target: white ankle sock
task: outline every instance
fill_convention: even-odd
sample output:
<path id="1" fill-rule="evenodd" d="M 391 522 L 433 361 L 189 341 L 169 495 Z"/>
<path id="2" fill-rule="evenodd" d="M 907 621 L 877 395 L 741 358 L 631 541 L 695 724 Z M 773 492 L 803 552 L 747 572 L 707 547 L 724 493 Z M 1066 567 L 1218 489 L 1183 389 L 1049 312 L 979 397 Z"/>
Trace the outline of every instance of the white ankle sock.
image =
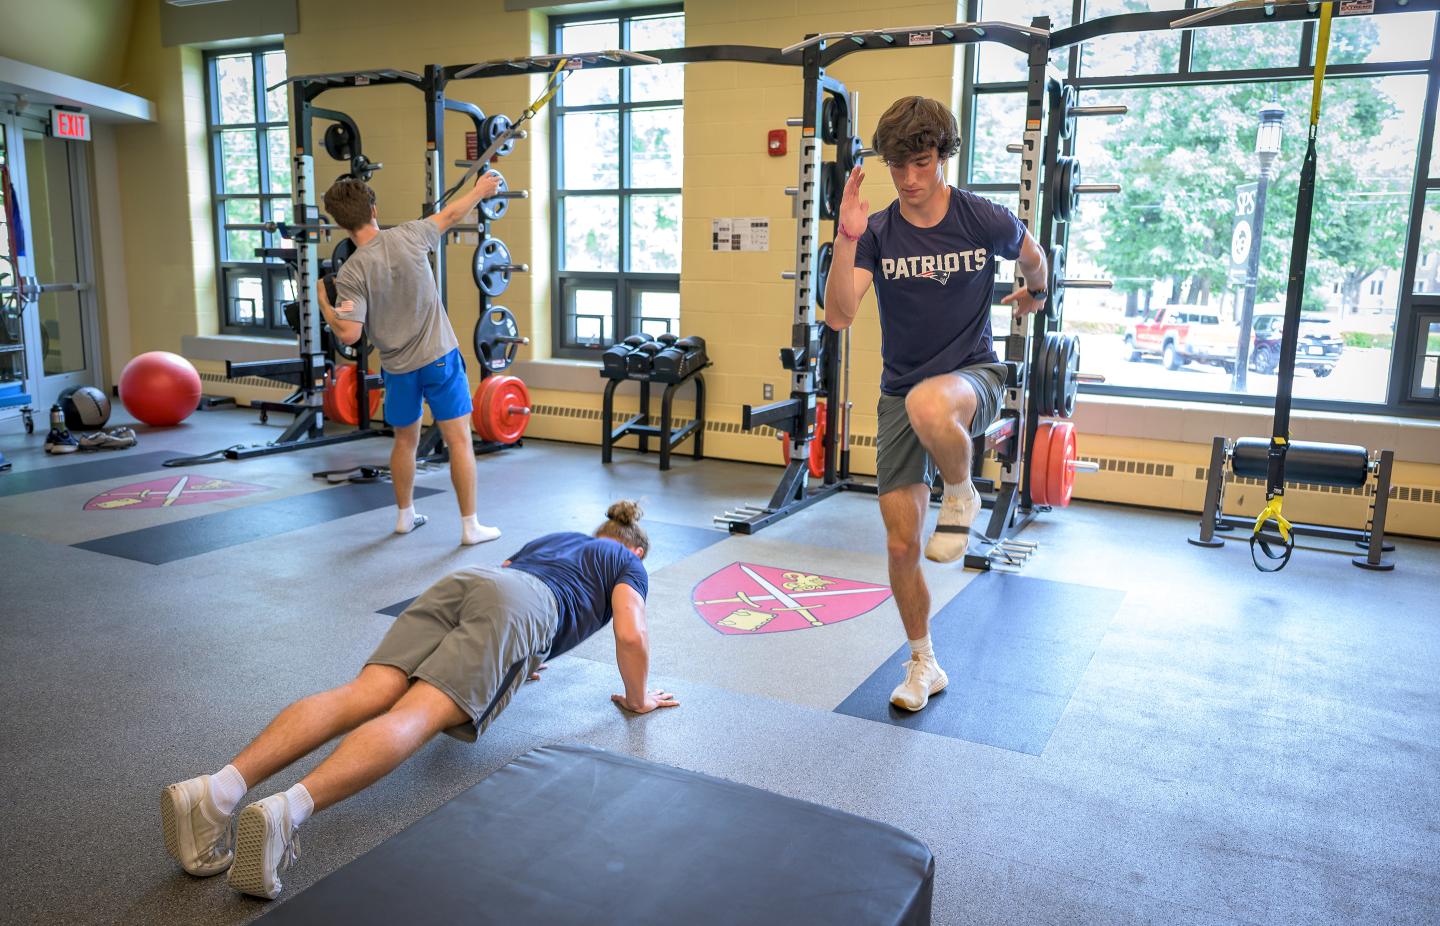
<path id="1" fill-rule="evenodd" d="M 462 519 L 462 545 L 472 545 L 500 538 L 501 534 L 498 528 L 482 525 L 478 519 L 478 515 L 473 514 Z"/>
<path id="2" fill-rule="evenodd" d="M 314 810 L 313 798 L 303 784 L 297 783 L 284 792 L 290 811 L 292 825 L 298 827 L 313 814 Z"/>
<path id="3" fill-rule="evenodd" d="M 943 497 L 957 500 L 962 503 L 968 503 L 972 498 L 972 482 L 968 479 L 962 483 L 956 484 L 946 483 L 943 492 Z"/>
<path id="4" fill-rule="evenodd" d="M 406 508 L 399 509 L 395 531 L 397 533 L 408 533 L 414 528 L 414 524 L 416 517 L 416 513 L 413 505 Z"/>
<path id="5" fill-rule="evenodd" d="M 928 634 L 922 638 L 907 640 L 911 649 L 913 657 L 924 657 L 933 658 L 934 654 L 930 635 Z"/>
<path id="6" fill-rule="evenodd" d="M 243 777 L 233 765 L 227 765 L 220 771 L 209 777 L 209 799 L 224 816 L 232 814 L 248 790 L 248 786 Z"/>

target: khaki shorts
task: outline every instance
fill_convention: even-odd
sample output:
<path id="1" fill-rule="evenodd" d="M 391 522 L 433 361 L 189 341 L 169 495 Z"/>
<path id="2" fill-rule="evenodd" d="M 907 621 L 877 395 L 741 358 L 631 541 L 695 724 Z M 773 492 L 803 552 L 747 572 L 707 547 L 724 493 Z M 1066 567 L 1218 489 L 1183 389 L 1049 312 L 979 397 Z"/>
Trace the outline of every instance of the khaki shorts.
<path id="1" fill-rule="evenodd" d="M 550 648 L 558 623 L 558 606 L 554 595 L 540 579 L 517 569 L 493 567 L 469 567 L 448 575 L 429 588 L 398 617 L 367 663 L 396 667 L 413 679 L 426 681 L 447 694 L 471 719 L 444 732 L 458 739 L 473 742 L 506 707 L 514 693 L 543 660 Z"/>
<path id="2" fill-rule="evenodd" d="M 877 468 L 878 493 L 882 494 L 916 484 L 932 485 L 938 473 L 938 469 L 912 427 L 905 405 L 905 396 L 893 396 L 881 394 L 878 405 Z M 982 363 L 963 368 L 952 374 L 964 378 L 972 387 L 977 397 L 976 411 L 968 428 L 972 437 L 979 437 L 997 416 L 1001 407 L 1007 368 L 1003 363 Z"/>

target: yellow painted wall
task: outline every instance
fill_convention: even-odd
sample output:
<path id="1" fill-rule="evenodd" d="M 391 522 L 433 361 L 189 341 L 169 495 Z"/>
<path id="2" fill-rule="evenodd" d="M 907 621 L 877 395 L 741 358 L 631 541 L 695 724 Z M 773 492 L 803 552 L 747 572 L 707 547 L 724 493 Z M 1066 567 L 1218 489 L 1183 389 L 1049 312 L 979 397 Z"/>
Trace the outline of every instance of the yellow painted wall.
<path id="1" fill-rule="evenodd" d="M 0 55 L 96 83 L 123 89 L 123 71 L 133 9 L 137 6 L 135 0 L 0 0 Z M 138 6 L 155 5 L 151 0 L 145 0 Z"/>
<path id="2" fill-rule="evenodd" d="M 156 102 L 157 120 L 155 124 L 118 126 L 116 134 L 127 287 L 131 322 L 131 344 L 134 351 L 165 350 L 180 352 L 181 337 L 218 331 L 215 288 L 215 251 L 210 190 L 202 52 L 192 48 L 161 48 L 157 5 L 143 2 L 136 9 L 124 75 L 129 91 Z"/>

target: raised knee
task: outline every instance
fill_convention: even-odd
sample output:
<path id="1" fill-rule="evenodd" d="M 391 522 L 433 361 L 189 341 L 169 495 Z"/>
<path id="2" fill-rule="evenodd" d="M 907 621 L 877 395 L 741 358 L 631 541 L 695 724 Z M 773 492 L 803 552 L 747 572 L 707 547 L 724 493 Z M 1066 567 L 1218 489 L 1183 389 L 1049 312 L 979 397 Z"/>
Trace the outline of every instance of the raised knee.
<path id="1" fill-rule="evenodd" d="M 906 409 L 912 427 L 918 434 L 930 434 L 953 424 L 954 413 L 939 397 L 929 390 L 915 390 L 906 397 Z"/>

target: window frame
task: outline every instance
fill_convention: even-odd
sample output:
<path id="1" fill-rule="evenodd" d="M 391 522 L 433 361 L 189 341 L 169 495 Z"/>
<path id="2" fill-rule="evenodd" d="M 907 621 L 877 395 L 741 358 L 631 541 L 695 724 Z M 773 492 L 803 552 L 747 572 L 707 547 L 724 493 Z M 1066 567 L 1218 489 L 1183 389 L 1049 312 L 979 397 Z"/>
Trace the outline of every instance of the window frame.
<path id="1" fill-rule="evenodd" d="M 259 201 L 261 223 L 274 220 L 273 203 L 277 200 L 291 201 L 294 191 L 277 192 L 271 187 L 278 165 L 270 165 L 268 135 L 273 130 L 284 130 L 288 141 L 291 132 L 288 96 L 285 115 L 280 121 L 270 121 L 265 90 L 264 57 L 272 52 L 286 53 L 282 44 L 268 43 L 257 45 L 204 51 L 207 133 L 211 164 L 210 183 L 215 248 L 217 305 L 220 334 L 293 339 L 295 333 L 283 320 L 282 301 L 277 295 L 292 277 L 289 266 L 275 259 L 236 260 L 227 258 L 228 232 L 232 227 L 227 221 L 226 206 L 229 201 Z M 245 123 L 221 123 L 217 59 L 249 56 L 252 70 L 256 121 Z M 223 132 L 249 129 L 255 138 L 259 190 L 254 193 L 226 193 L 224 189 Z M 263 324 L 239 323 L 232 311 L 230 292 L 232 281 L 244 278 L 260 278 L 263 296 Z M 261 232 L 261 247 L 277 247 L 281 244 L 278 233 Z M 288 161 L 277 169 L 288 176 L 291 166 Z"/>
<path id="2" fill-rule="evenodd" d="M 1440 306 L 1440 293 L 1415 292 L 1415 279 L 1418 262 L 1429 258 L 1419 253 L 1426 192 L 1440 189 L 1440 173 L 1430 174 L 1432 147 L 1436 140 L 1437 99 L 1440 95 L 1440 16 L 1437 12 L 1432 29 L 1430 58 L 1332 65 L 1326 68 L 1326 81 L 1359 77 L 1413 75 L 1426 76 L 1425 101 L 1420 114 L 1409 226 L 1399 269 L 1400 290 L 1397 297 L 1390 363 L 1384 401 L 1375 403 L 1327 399 L 1293 398 L 1295 409 L 1366 415 L 1402 415 L 1440 419 L 1440 404 L 1410 398 L 1417 354 L 1415 316 Z M 1193 31 L 1182 31 L 1177 71 L 1109 76 L 1081 76 L 1082 45 L 1076 45 L 1052 56 L 1052 66 L 1083 94 L 1087 90 L 1182 87 L 1206 84 L 1309 80 L 1312 76 L 1317 24 L 1313 19 L 1304 22 L 1295 65 L 1235 70 L 1192 70 Z M 968 183 L 973 160 L 975 97 L 980 94 L 1025 92 L 1025 81 L 978 83 L 978 46 L 972 45 L 965 57 L 962 70 L 960 123 L 964 143 L 956 159 L 961 186 L 987 197 L 1018 196 L 1018 169 L 1015 183 Z M 1248 407 L 1273 407 L 1272 396 L 1122 386 L 1107 384 L 1082 384 L 1081 391 L 1094 394 Z M 982 0 L 964 0 L 965 20 L 982 20 Z M 1086 0 L 1071 0 L 1071 24 L 1085 23 Z M 1174 4 L 1187 10 L 1203 5 L 1196 0 Z"/>
<path id="3" fill-rule="evenodd" d="M 552 357 L 598 361 L 601 351 L 630 335 L 641 333 L 637 310 L 639 294 L 646 291 L 679 292 L 680 273 L 630 271 L 631 207 L 635 196 L 683 196 L 682 187 L 631 187 L 630 147 L 632 114 L 637 111 L 678 108 L 683 121 L 684 96 L 673 99 L 634 101 L 630 99 L 630 68 L 620 68 L 620 93 L 616 102 L 568 106 L 563 104 L 563 92 L 550 107 L 550 178 L 553 201 L 551 231 Z M 615 187 L 564 188 L 563 184 L 564 152 L 563 115 L 583 112 L 615 113 L 619 122 L 617 178 Z M 564 268 L 565 199 L 572 197 L 613 197 L 619 200 L 618 267 L 617 271 L 569 270 Z M 608 286 L 613 293 L 611 338 L 588 346 L 568 337 L 574 315 L 567 309 L 575 289 L 603 289 Z M 669 4 L 637 8 L 551 16 L 548 21 L 550 52 L 559 53 L 562 29 L 577 24 L 618 20 L 620 47 L 629 48 L 631 21 L 664 15 L 684 15 L 683 5 Z"/>

